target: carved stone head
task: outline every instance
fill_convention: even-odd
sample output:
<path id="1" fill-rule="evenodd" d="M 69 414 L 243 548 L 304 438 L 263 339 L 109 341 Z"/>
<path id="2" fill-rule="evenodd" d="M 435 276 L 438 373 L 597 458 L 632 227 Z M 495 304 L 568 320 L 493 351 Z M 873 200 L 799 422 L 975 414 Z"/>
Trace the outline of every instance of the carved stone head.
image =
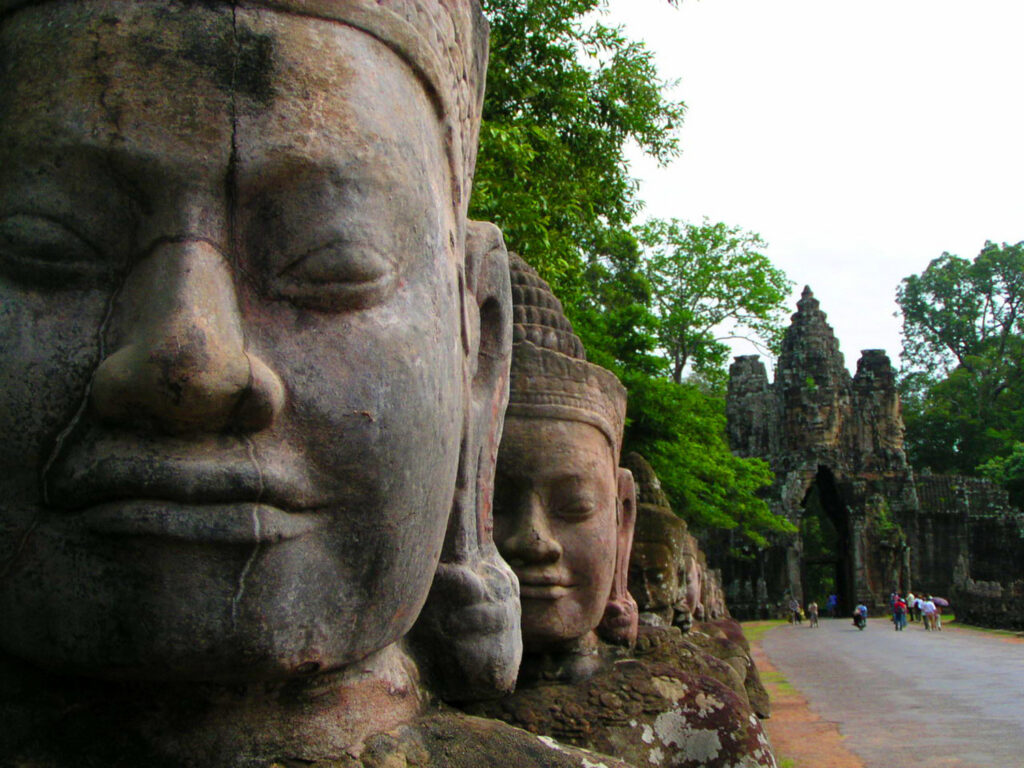
<path id="1" fill-rule="evenodd" d="M 629 569 L 629 591 L 637 601 L 640 614 L 640 623 L 658 626 L 679 625 L 684 631 L 690 627 L 692 613 L 687 601 L 687 561 L 685 555 L 688 534 L 686 523 L 672 512 L 669 503 L 651 466 L 641 455 L 634 452 L 624 456 L 623 463 L 633 474 L 637 487 L 637 518 Z"/>
<path id="2" fill-rule="evenodd" d="M 704 608 L 703 617 L 707 622 L 729 617 L 726 604 L 720 569 L 704 568 L 702 602 Z"/>
<path id="3" fill-rule="evenodd" d="M 690 534 L 686 534 L 684 546 L 684 559 L 686 574 L 686 604 L 693 618 L 700 620 L 705 620 L 705 611 L 703 603 L 704 591 L 704 581 L 706 565 L 703 554 L 700 550 L 697 540 Z"/>
<path id="4" fill-rule="evenodd" d="M 345 667 L 395 643 L 412 629 L 438 571 L 432 602 L 450 621 L 424 632 L 503 636 L 482 658 L 469 659 L 470 677 L 507 685 L 515 670 L 515 583 L 493 549 L 487 505 L 506 391 L 511 329 L 508 282 L 500 234 L 466 220 L 486 65 L 486 21 L 470 0 L 259 0 L 245 4 L 115 0 L 48 2 L 0 0 L 0 426 L 0 648 L 7 653 L 61 671 L 108 678 L 246 681 L 284 678 Z"/>
<path id="5" fill-rule="evenodd" d="M 587 362 L 581 345 L 549 288 L 525 262 L 512 255 L 512 273 L 515 322 L 510 400 L 499 455 L 495 494 L 495 542 L 517 574 L 522 595 L 524 644 L 530 652 L 570 647 L 601 626 L 604 637 L 628 645 L 636 634 L 636 607 L 625 585 L 634 520 L 634 492 L 631 474 L 618 466 L 625 411 L 625 390 L 611 372 Z"/>

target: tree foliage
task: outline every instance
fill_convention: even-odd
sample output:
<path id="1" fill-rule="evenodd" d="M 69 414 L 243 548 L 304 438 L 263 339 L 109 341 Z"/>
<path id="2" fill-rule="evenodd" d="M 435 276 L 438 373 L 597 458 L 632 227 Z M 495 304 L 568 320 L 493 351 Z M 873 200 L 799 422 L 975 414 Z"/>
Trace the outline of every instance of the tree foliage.
<path id="1" fill-rule="evenodd" d="M 987 243 L 973 262 L 947 253 L 932 261 L 924 273 L 904 279 L 896 296 L 903 314 L 903 371 L 901 381 L 907 431 L 908 449 L 915 466 L 975 475 L 979 465 L 995 457 L 1009 455 L 1024 426 L 1024 242 L 1014 245 Z"/>
<path id="2" fill-rule="evenodd" d="M 491 55 L 471 216 L 499 224 L 511 246 L 539 270 L 566 302 L 574 302 L 585 289 L 583 278 L 589 259 L 606 252 L 629 226 L 640 206 L 635 179 L 630 176 L 625 147 L 630 143 L 663 162 L 677 154 L 676 128 L 682 120 L 684 104 L 668 97 L 668 85 L 658 77 L 652 54 L 642 43 L 629 40 L 621 29 L 597 21 L 594 12 L 603 7 L 602 0 L 483 0 L 491 22 Z"/>
<path id="3" fill-rule="evenodd" d="M 980 473 L 984 476 L 1003 486 L 1008 491 L 1010 502 L 1019 508 L 1024 508 L 1024 442 L 1015 441 L 1007 455 L 993 457 L 978 467 Z"/>
<path id="4" fill-rule="evenodd" d="M 774 325 L 764 315 L 780 311 L 790 284 L 763 256 L 731 262 L 709 254 L 706 264 L 696 257 L 689 265 L 695 291 L 704 291 L 705 303 L 696 302 L 706 335 L 693 341 L 693 359 L 702 363 L 687 380 L 673 380 L 673 360 L 667 357 L 662 338 L 663 309 L 658 302 L 648 255 L 640 250 L 639 240 L 623 236 L 607 256 L 592 260 L 584 275 L 586 288 L 573 309 L 574 324 L 588 351 L 589 359 L 616 372 L 629 391 L 629 410 L 625 441 L 629 450 L 637 450 L 651 462 L 676 511 L 696 530 L 733 529 L 755 545 L 764 546 L 768 533 L 792 531 L 785 519 L 775 516 L 758 492 L 771 483 L 771 474 L 764 461 L 735 457 L 729 449 L 725 429 L 725 355 L 702 347 L 715 342 L 710 328 L 732 316 L 749 318 L 749 325 L 761 332 Z M 739 303 L 766 284 L 776 297 L 746 301 L 746 309 L 730 305 L 730 298 Z M 696 230 L 717 233 L 739 231 L 724 224 L 706 224 Z M 688 290 L 680 283 L 680 297 Z M 686 226 L 674 221 L 680 231 Z M 650 223 L 642 229 L 652 231 Z"/>
<path id="5" fill-rule="evenodd" d="M 697 374 L 707 377 L 723 372 L 730 349 L 724 341 L 739 337 L 759 340 L 776 349 L 784 331 L 785 303 L 793 284 L 761 252 L 766 244 L 759 235 L 721 222 L 713 223 L 706 219 L 700 225 L 673 220 L 652 220 L 639 228 L 639 238 L 647 253 L 645 272 L 651 286 L 655 312 L 658 318 L 657 333 L 659 344 L 668 353 L 673 381 L 679 383 L 688 364 Z"/>
<path id="6" fill-rule="evenodd" d="M 658 348 L 657 331 L 658 320 L 653 311 L 650 285 L 642 269 L 642 259 L 636 239 L 629 232 L 622 232 L 616 243 L 611 243 L 607 254 L 591 260 L 583 275 L 584 290 L 570 310 L 574 324 L 593 362 L 614 370 L 627 370 L 643 376 L 663 376 L 666 370 L 666 360 Z"/>
<path id="7" fill-rule="evenodd" d="M 507 243 L 537 269 L 561 299 L 590 360 L 615 372 L 629 390 L 629 424 L 625 438 L 627 450 L 638 450 L 650 460 L 674 506 L 697 530 L 716 527 L 738 530 L 754 542 L 764 543 L 764 534 L 787 524 L 774 516 L 756 493 L 772 479 L 764 462 L 731 456 L 725 434 L 724 400 L 720 392 L 670 381 L 671 367 L 659 334 L 662 321 L 634 223 L 641 206 L 625 153 L 630 143 L 664 163 L 678 152 L 676 128 L 682 120 L 684 105 L 668 96 L 669 85 L 658 77 L 651 52 L 593 14 L 604 6 L 603 0 L 482 0 L 492 24 L 491 55 L 471 216 L 496 222 L 503 229 Z M 711 281 L 713 272 L 729 260 L 714 255 L 704 273 Z M 746 235 L 718 224 L 706 227 L 738 237 Z M 714 367 L 711 354 L 700 358 L 708 372 Z M 750 310 L 751 327 L 757 327 L 756 307 Z M 724 356 L 719 355 L 720 378 L 724 377 Z"/>
<path id="8" fill-rule="evenodd" d="M 784 517 L 776 516 L 758 492 L 773 481 L 767 463 L 759 459 L 741 458 L 732 454 L 725 438 L 725 403 L 721 392 L 708 392 L 690 381 L 679 384 L 663 378 L 638 377 L 625 371 L 623 378 L 629 390 L 628 423 L 625 440 L 630 450 L 636 450 L 648 459 L 670 497 L 674 510 L 698 531 L 712 529 L 736 530 L 759 547 L 767 544 L 766 534 L 777 532 L 791 532 L 795 529 Z"/>

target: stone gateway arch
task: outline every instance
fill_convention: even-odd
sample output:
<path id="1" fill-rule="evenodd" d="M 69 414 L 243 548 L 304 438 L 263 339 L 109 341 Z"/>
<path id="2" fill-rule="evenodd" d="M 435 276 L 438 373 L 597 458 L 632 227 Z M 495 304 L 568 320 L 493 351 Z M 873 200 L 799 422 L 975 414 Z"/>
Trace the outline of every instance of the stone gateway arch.
<path id="1" fill-rule="evenodd" d="M 795 535 L 777 538 L 770 547 L 755 551 L 749 546 L 740 558 L 728 553 L 744 547 L 740 542 L 723 540 L 708 542 L 709 554 L 723 564 L 723 576 L 731 611 L 741 617 L 767 616 L 794 597 L 803 605 L 813 600 L 820 603 L 833 591 L 839 598 L 839 609 L 847 614 L 858 601 L 885 610 L 892 589 L 950 594 L 988 570 L 993 558 L 981 550 L 994 545 L 986 530 L 1020 530 L 1020 514 L 1007 506 L 1005 495 L 989 483 L 974 478 L 935 476 L 915 477 L 904 452 L 904 429 L 894 367 L 883 350 L 864 350 L 851 377 L 833 331 L 810 288 L 805 288 L 786 334 L 772 384 L 757 355 L 737 357 L 730 369 L 727 410 L 730 445 L 736 455 L 766 459 L 776 476 L 768 496 L 775 512 L 788 518 L 799 530 Z M 1007 535 L 1000 551 L 1021 538 Z"/>

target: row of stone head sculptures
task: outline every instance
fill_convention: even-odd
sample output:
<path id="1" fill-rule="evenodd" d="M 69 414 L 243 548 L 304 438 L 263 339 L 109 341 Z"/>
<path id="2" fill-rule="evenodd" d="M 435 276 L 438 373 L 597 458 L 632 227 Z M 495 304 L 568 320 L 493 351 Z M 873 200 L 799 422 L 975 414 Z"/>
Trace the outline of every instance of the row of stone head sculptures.
<path id="1" fill-rule="evenodd" d="M 767 713 L 734 626 L 681 635 L 689 617 L 725 615 L 720 595 L 680 520 L 636 505 L 631 473 L 619 466 L 626 393 L 612 374 L 590 363 L 546 284 L 507 251 L 497 229 L 467 219 L 486 67 L 487 25 L 476 0 L 145 0 L 0 0 L 0 515 L 0 764 L 21 766 L 518 765 L 773 765 L 773 758 L 751 707 Z M 629 595 L 630 544 L 639 511 L 633 594 Z"/>

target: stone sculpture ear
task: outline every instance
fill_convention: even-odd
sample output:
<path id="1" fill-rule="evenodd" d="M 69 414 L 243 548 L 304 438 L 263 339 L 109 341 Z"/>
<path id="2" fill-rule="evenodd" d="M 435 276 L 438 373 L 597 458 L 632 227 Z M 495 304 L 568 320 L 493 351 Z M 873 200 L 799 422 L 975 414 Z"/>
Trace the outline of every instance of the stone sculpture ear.
<path id="1" fill-rule="evenodd" d="M 617 471 L 617 503 L 616 560 L 612 588 L 604 616 L 598 628 L 599 635 L 608 642 L 620 645 L 631 646 L 635 642 L 638 631 L 638 609 L 636 601 L 628 591 L 628 570 L 636 519 L 636 493 L 634 480 L 630 470 L 620 467 Z"/>
<path id="2" fill-rule="evenodd" d="M 512 331 L 512 304 L 507 251 L 500 230 L 490 223 L 468 222 L 465 267 L 460 277 L 463 343 L 467 354 L 466 392 L 467 401 L 456 491 L 440 562 L 426 603 L 410 635 L 413 651 L 432 690 L 443 699 L 459 702 L 494 697 L 513 690 L 522 654 L 518 581 L 509 566 L 501 559 L 493 540 L 492 502 L 496 461 L 508 398 Z"/>

